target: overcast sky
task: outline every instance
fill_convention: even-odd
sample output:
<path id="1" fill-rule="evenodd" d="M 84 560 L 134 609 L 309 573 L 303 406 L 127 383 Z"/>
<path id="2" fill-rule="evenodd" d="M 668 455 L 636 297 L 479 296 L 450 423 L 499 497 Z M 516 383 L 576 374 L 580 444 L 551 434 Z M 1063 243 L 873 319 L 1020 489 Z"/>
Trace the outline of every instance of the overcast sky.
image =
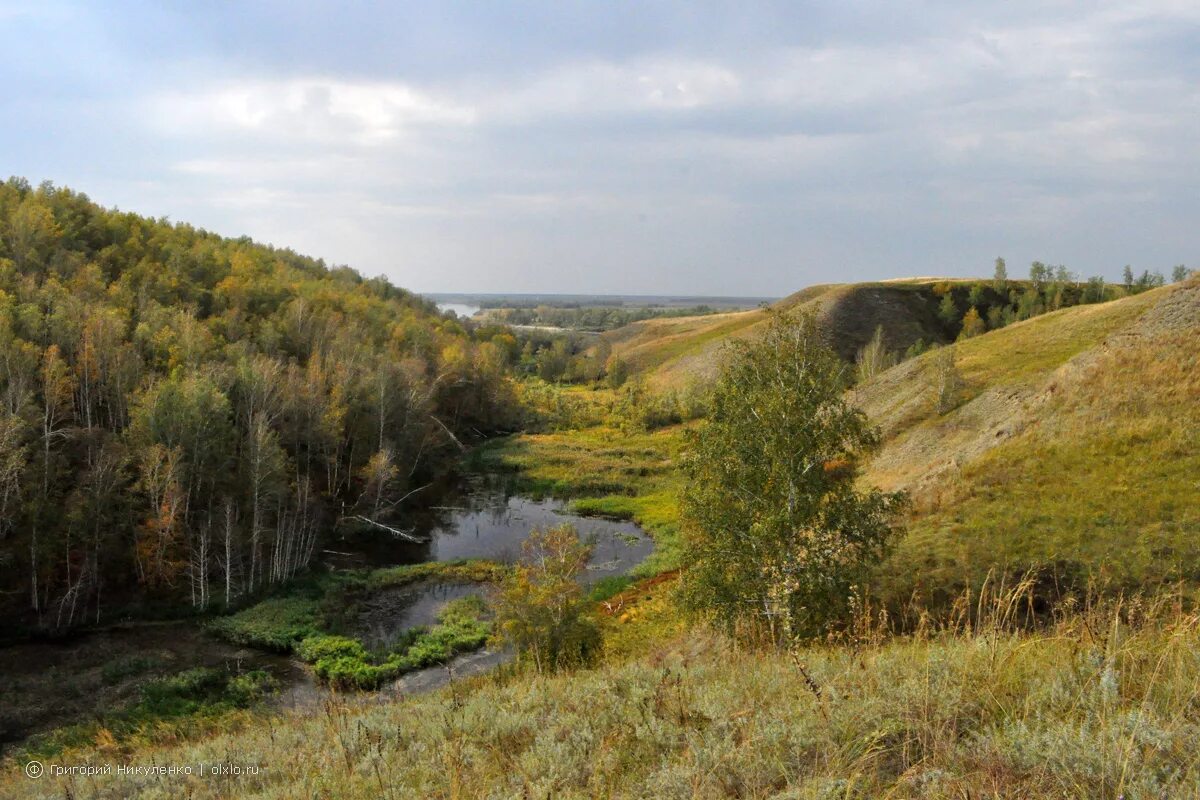
<path id="1" fill-rule="evenodd" d="M 0 171 L 78 188 L 100 203 L 290 247 L 422 291 L 513 291 L 781 295 L 812 283 L 916 275 L 983 275 L 1001 254 L 1015 276 L 1036 259 L 1114 278 L 1125 264 L 1166 271 L 1174 264 L 1200 265 L 1200 4 L 1194 0 L 1094 3 L 1054 2 L 690 2 L 402 3 L 218 2 L 0 2 Z"/>

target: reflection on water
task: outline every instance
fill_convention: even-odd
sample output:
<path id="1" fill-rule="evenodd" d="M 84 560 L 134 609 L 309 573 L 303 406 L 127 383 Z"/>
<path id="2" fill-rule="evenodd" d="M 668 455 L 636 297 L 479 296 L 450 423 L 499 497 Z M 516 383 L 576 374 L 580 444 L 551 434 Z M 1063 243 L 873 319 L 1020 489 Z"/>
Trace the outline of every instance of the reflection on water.
<path id="1" fill-rule="evenodd" d="M 368 649 L 379 651 L 390 649 L 404 631 L 417 627 L 425 627 L 434 625 L 441 610 L 449 602 L 471 595 L 485 594 L 489 587 L 471 583 L 433 583 L 412 587 L 403 587 L 384 590 L 373 595 L 366 601 L 364 610 L 359 617 L 359 626 L 356 633 Z"/>
<path id="2" fill-rule="evenodd" d="M 361 531 L 337 543 L 334 548 L 338 551 L 330 560 L 337 566 L 384 566 L 475 558 L 511 563 L 520 558 L 522 544 L 534 528 L 547 528 L 566 523 L 572 524 L 583 538 L 592 542 L 594 547 L 588 582 L 607 576 L 625 573 L 649 555 L 653 548 L 652 540 L 636 525 L 630 522 L 583 517 L 568 512 L 563 502 L 551 499 L 532 499 L 509 493 L 502 487 L 476 476 L 447 492 L 455 501 L 435 501 L 431 508 L 414 512 L 395 523 L 427 541 L 419 544 L 395 538 L 377 530 Z"/>
<path id="3" fill-rule="evenodd" d="M 512 563 L 521 557 L 522 544 L 533 529 L 571 523 L 583 538 L 594 546 L 584 584 L 590 584 L 603 577 L 626 573 L 650 554 L 654 543 L 634 523 L 583 517 L 569 513 L 562 502 L 548 499 L 537 500 L 510 494 L 496 486 L 477 479 L 457 493 L 458 505 L 439 505 L 406 521 L 416 534 L 429 539 L 426 544 L 417 544 L 374 533 L 353 538 L 351 545 L 358 557 L 380 565 L 480 558 Z M 435 624 L 441 608 L 450 601 L 473 594 L 485 594 L 491 587 L 460 583 L 430 583 L 380 591 L 365 602 L 357 632 L 370 649 L 386 649 L 410 628 Z"/>
<path id="4" fill-rule="evenodd" d="M 135 702 L 144 674 L 106 683 L 102 675 L 105 665 L 125 659 L 147 662 L 147 675 L 169 674 L 198 665 L 222 667 L 234 673 L 263 668 L 278 678 L 282 689 L 275 703 L 284 708 L 312 708 L 331 696 L 328 690 L 317 685 L 310 670 L 295 659 L 232 645 L 205 634 L 198 625 L 174 622 L 164 624 L 146 623 L 81 634 L 59 643 L 23 643 L 0 648 L 0 672 L 9 684 L 0 688 L 0 748 L 31 733 L 83 718 L 92 718 L 123 703 Z M 511 562 L 520 558 L 522 544 L 532 530 L 570 522 L 595 548 L 584 583 L 627 572 L 652 552 L 653 542 L 633 523 L 582 517 L 568 513 L 562 501 L 527 499 L 510 493 L 477 475 L 455 485 L 430 490 L 424 499 L 431 507 L 408 514 L 398 524 L 429 540 L 419 545 L 376 531 L 360 531 L 329 543 L 324 560 L 334 568 L 355 568 L 474 558 Z M 469 594 L 486 593 L 490 587 L 473 584 L 427 584 L 384 590 L 364 600 L 358 633 L 369 648 L 386 649 L 405 629 L 435 624 L 438 612 L 446 603 Z M 408 673 L 371 701 L 365 696 L 356 702 L 377 702 L 388 695 L 430 691 L 452 679 L 482 672 L 512 657 L 509 651 L 487 649 L 455 657 L 449 664 Z M 72 689 L 47 696 L 48 685 Z"/>

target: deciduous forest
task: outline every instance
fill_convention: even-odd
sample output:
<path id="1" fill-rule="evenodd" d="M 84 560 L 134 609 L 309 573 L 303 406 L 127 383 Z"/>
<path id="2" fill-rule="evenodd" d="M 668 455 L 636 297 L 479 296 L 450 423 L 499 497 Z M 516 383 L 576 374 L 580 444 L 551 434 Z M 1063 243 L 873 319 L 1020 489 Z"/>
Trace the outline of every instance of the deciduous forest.
<path id="1" fill-rule="evenodd" d="M 504 372 L 515 345 L 511 337 L 477 338 L 422 299 L 381 280 L 245 239 L 228 239 L 194 227 L 101 208 L 79 192 L 12 179 L 0 186 L 0 626 L 54 629 L 101 620 L 132 604 L 149 608 L 225 606 L 305 569 L 323 532 L 343 526 L 379 526 L 386 531 L 401 499 L 439 470 L 439 461 L 469 441 L 512 424 L 513 404 Z"/>

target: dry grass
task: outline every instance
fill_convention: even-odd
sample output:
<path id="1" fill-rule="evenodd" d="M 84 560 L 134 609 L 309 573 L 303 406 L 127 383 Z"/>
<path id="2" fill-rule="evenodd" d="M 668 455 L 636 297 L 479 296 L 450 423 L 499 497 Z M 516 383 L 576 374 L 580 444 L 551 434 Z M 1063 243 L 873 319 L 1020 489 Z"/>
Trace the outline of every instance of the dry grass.
<path id="1" fill-rule="evenodd" d="M 865 612 L 852 642 L 784 654 L 740 648 L 713 634 L 697 629 L 642 659 L 554 677 L 510 674 L 458 685 L 435 695 L 381 704 L 334 701 L 317 713 L 266 717 L 235 731 L 188 742 L 163 741 L 121 753 L 99 746 L 62 757 L 60 764 L 117 763 L 171 765 L 228 762 L 260 766 L 260 774 L 240 777 L 61 777 L 30 781 L 11 763 L 0 776 L 0 797 L 203 798 L 237 796 L 268 798 L 698 797 L 789 798 L 1190 798 L 1200 792 L 1200 617 L 1182 612 L 1181 598 L 1117 602 L 1070 612 L 1038 632 L 1024 632 L 1029 586 L 962 602 L 971 610 L 956 627 L 896 640 L 882 635 L 878 619 Z"/>
<path id="2" fill-rule="evenodd" d="M 911 522 L 909 536 L 880 574 L 884 594 L 894 600 L 906 599 L 916 592 L 923 604 L 932 604 L 975 582 L 994 565 L 1018 571 L 1035 564 L 1055 564 L 1076 581 L 1089 577 L 1119 588 L 1142 588 L 1179 579 L 1200 581 L 1200 385 L 1200 364 L 1194 331 L 1182 331 L 1148 339 L 1098 355 L 1087 368 L 1059 382 L 1036 422 L 1023 432 L 946 477 Z"/>

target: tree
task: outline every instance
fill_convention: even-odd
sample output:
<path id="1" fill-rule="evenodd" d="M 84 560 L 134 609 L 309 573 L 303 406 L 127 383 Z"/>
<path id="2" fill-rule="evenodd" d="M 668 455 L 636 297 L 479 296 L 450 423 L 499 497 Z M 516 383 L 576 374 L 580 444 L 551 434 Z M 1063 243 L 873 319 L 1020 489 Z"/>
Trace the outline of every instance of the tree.
<path id="1" fill-rule="evenodd" d="M 1002 295 L 1007 291 L 1008 283 L 1008 277 L 1005 259 L 997 256 L 995 263 L 993 282 L 993 288 L 997 293 Z"/>
<path id="2" fill-rule="evenodd" d="M 1123 270 L 1123 286 L 1127 292 L 1132 292 L 1134 285 L 1134 274 L 1131 265 L 1126 264 Z"/>
<path id="3" fill-rule="evenodd" d="M 1180 282 L 1188 278 L 1189 272 L 1186 266 L 1182 264 L 1173 267 L 1172 272 L 1172 282 Z"/>
<path id="4" fill-rule="evenodd" d="M 933 364 L 935 379 L 936 405 L 938 414 L 945 414 L 958 407 L 962 399 L 962 394 L 966 385 L 956 365 L 956 347 L 950 346 L 941 349 L 934 358 Z"/>
<path id="5" fill-rule="evenodd" d="M 608 361 L 606 368 L 606 382 L 609 387 L 614 389 L 619 388 L 625 383 L 629 376 L 629 369 L 627 363 L 623 360 L 613 355 Z"/>
<path id="6" fill-rule="evenodd" d="M 859 350 L 856 361 L 858 382 L 862 383 L 896 364 L 898 360 L 895 353 L 888 350 L 884 342 L 882 325 L 878 325 L 871 340 Z"/>
<path id="7" fill-rule="evenodd" d="M 969 306 L 979 307 L 984 304 L 985 289 L 985 285 L 979 282 L 972 284 L 967 301 Z"/>
<path id="8" fill-rule="evenodd" d="M 981 334 L 986 332 L 987 326 L 976 308 L 973 305 L 964 316 L 962 329 L 958 339 L 967 339 Z"/>
<path id="9" fill-rule="evenodd" d="M 957 305 L 954 300 L 952 293 L 947 292 L 943 297 L 939 305 L 938 311 L 938 315 L 941 320 L 948 325 L 953 325 L 959 321 L 960 313 Z"/>
<path id="10" fill-rule="evenodd" d="M 814 318 L 773 312 L 760 339 L 731 343 L 713 390 L 708 421 L 690 434 L 682 508 L 685 531 L 684 603 L 694 613 L 710 614 L 729 630 L 767 630 L 786 641 L 816 635 L 842 623 L 868 567 L 883 557 L 894 532 L 893 522 L 904 504 L 904 495 L 855 488 L 856 463 L 879 439 L 862 412 L 846 404 L 844 365 L 821 340 Z"/>
<path id="11" fill-rule="evenodd" d="M 1030 280 L 1033 284 L 1035 289 L 1039 292 L 1042 290 L 1043 285 L 1051 276 L 1051 271 L 1046 265 L 1039 261 L 1034 261 L 1031 265 L 1029 274 Z"/>
<path id="12" fill-rule="evenodd" d="M 1094 276 L 1089 278 L 1084 288 L 1081 298 L 1081 302 L 1087 304 L 1103 302 L 1107 297 L 1107 290 L 1105 282 L 1102 276 Z"/>
<path id="13" fill-rule="evenodd" d="M 582 541 L 572 525 L 564 524 L 553 528 L 533 530 L 522 546 L 523 558 L 501 585 L 495 603 L 497 637 L 515 648 L 520 656 L 531 659 L 539 672 L 585 663 L 599 643 L 599 631 L 586 613 L 587 604 L 580 582 L 592 553 L 592 545 Z"/>

